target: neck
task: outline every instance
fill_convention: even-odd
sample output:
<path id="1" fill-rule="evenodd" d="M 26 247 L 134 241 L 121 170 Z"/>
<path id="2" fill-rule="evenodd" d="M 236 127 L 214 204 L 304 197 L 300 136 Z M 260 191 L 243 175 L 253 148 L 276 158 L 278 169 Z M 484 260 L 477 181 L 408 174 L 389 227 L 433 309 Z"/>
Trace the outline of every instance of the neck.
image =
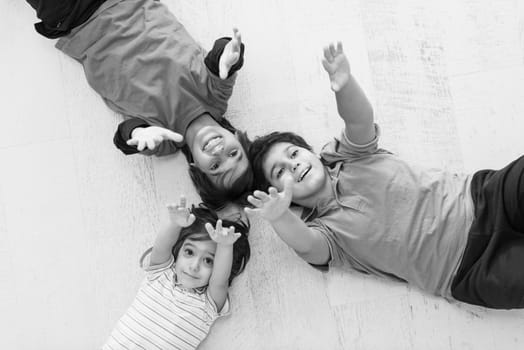
<path id="1" fill-rule="evenodd" d="M 334 197 L 334 191 L 332 185 L 331 179 L 326 169 L 324 167 L 325 175 L 325 179 L 323 185 L 314 193 L 306 197 L 297 199 L 293 199 L 294 203 L 307 208 L 314 208 L 321 200 L 329 199 Z"/>
<path id="2" fill-rule="evenodd" d="M 185 142 L 189 147 L 192 152 L 192 147 L 194 139 L 196 135 L 200 129 L 206 126 L 220 126 L 209 114 L 203 114 L 196 118 L 191 122 L 187 128 L 184 136 Z"/>

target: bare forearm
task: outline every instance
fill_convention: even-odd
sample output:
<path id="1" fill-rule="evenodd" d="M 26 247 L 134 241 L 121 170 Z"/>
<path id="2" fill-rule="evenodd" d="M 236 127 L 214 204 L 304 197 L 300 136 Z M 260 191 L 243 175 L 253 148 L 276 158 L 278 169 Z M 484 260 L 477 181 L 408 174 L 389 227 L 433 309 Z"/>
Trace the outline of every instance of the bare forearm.
<path id="1" fill-rule="evenodd" d="M 230 274 L 232 265 L 233 253 L 233 245 L 218 244 L 214 259 L 213 270 L 212 274 L 210 278 L 210 285 L 223 286 L 228 286 L 228 281 Z"/>
<path id="2" fill-rule="evenodd" d="M 330 256 L 329 249 L 325 240 L 318 232 L 314 231 L 310 228 L 297 216 L 288 209 L 280 218 L 272 222 L 272 226 L 283 241 L 307 261 L 316 264 L 321 264 L 328 261 Z"/>
<path id="3" fill-rule="evenodd" d="M 229 283 L 228 282 L 231 271 L 233 255 L 233 245 L 218 244 L 215 254 L 212 273 L 209 282 L 209 287 L 208 285 L 209 292 L 215 303 L 218 310 L 221 310 L 227 297 L 228 287 Z"/>
<path id="4" fill-rule="evenodd" d="M 373 123 L 373 111 L 371 103 L 353 76 L 351 75 L 348 82 L 336 93 L 337 106 L 339 114 L 345 122 L 347 135 L 352 142 L 359 144 L 364 144 L 370 142 L 375 136 L 375 131 Z"/>
<path id="5" fill-rule="evenodd" d="M 178 226 L 171 223 L 167 224 L 164 224 L 157 236 L 152 250 L 150 262 L 151 265 L 156 265 L 161 264 L 167 261 L 171 256 L 172 252 L 172 248 L 176 242 L 179 236 L 181 229 L 182 228 Z"/>

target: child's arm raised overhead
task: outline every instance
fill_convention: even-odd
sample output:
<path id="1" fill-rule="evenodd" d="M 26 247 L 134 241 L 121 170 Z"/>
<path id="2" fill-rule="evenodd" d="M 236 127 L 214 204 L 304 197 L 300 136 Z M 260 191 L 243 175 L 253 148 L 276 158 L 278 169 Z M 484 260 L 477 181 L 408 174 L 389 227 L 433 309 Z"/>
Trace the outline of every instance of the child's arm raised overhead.
<path id="1" fill-rule="evenodd" d="M 213 263 L 213 269 L 210 278 L 208 288 L 208 293 L 215 303 L 218 311 L 220 311 L 224 305 L 227 297 L 229 282 L 228 284 L 229 278 L 231 272 L 233 256 L 233 245 L 235 242 L 242 234 L 235 232 L 234 227 L 226 228 L 222 228 L 222 221 L 218 220 L 215 228 L 208 222 L 205 226 L 207 231 L 210 236 L 217 245 Z"/>
<path id="2" fill-rule="evenodd" d="M 190 226 L 195 220 L 195 216 L 190 212 L 186 205 L 186 198 L 181 196 L 179 205 L 171 204 L 167 205 L 169 217 L 168 223 L 164 224 L 159 233 L 155 241 L 152 251 L 150 261 L 150 265 L 158 265 L 164 263 L 170 259 L 172 254 L 172 249 L 178 238 L 181 230 L 184 227 Z"/>
<path id="3" fill-rule="evenodd" d="M 290 182 L 286 180 L 283 191 L 279 193 L 276 188 L 270 186 L 268 193 L 261 191 L 255 191 L 252 196 L 248 196 L 248 201 L 256 208 L 244 208 L 248 214 L 252 213 L 257 214 L 269 221 L 276 232 L 285 243 L 293 249 L 304 259 L 311 264 L 320 265 L 326 264 L 330 258 L 330 253 L 328 243 L 322 234 L 308 227 L 299 217 L 292 213 L 289 207 L 292 199 L 291 186 Z"/>
<path id="4" fill-rule="evenodd" d="M 222 80 L 226 79 L 240 68 L 243 63 L 243 47 L 241 38 L 241 34 L 237 28 L 233 28 L 233 37 L 226 45 L 220 57 L 219 64 L 219 75 Z M 232 71 L 230 73 L 231 67 L 234 67 Z"/>
<path id="5" fill-rule="evenodd" d="M 230 79 L 238 71 L 242 68 L 244 61 L 244 44 L 242 43 L 241 34 L 237 28 L 233 28 L 233 38 L 225 37 L 217 39 L 214 44 L 212 50 L 208 52 L 201 65 L 207 68 L 202 70 L 204 75 L 199 77 L 197 80 L 207 81 L 206 86 L 215 88 L 210 90 L 205 91 L 206 98 L 210 97 L 215 98 L 207 102 L 216 105 L 224 105 L 230 97 L 233 91 L 232 87 L 235 79 Z M 145 155 L 164 155 L 172 153 L 178 150 L 175 143 L 182 142 L 182 136 L 168 129 L 153 125 L 145 118 L 131 117 L 120 123 L 115 133 L 113 141 L 116 147 L 124 153 L 128 155 L 140 152 Z M 220 80 L 227 80 L 231 83 L 223 84 L 214 84 L 209 82 L 214 75 Z"/>
<path id="6" fill-rule="evenodd" d="M 371 105 L 365 94 L 354 78 L 351 74 L 350 65 L 343 51 L 342 43 L 338 42 L 336 48 L 333 43 L 324 48 L 324 57 L 322 61 L 323 67 L 329 75 L 332 90 L 335 92 L 338 111 L 345 123 L 346 129 L 346 134 L 350 141 L 356 144 L 367 144 L 375 138 L 375 129 L 373 119 L 373 110 Z"/>

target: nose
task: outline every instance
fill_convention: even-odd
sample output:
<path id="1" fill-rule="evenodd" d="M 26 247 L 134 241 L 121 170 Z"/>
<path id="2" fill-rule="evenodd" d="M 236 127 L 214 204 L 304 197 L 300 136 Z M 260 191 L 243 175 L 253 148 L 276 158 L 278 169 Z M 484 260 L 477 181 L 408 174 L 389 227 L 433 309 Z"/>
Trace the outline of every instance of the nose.
<path id="1" fill-rule="evenodd" d="M 189 265 L 191 271 L 197 272 L 199 270 L 200 264 L 199 259 L 192 259 L 192 260 Z"/>
<path id="2" fill-rule="evenodd" d="M 293 164 L 292 167 L 292 171 L 295 172 L 296 170 L 300 165 L 300 163 L 296 162 L 298 163 Z"/>
<path id="3" fill-rule="evenodd" d="M 223 150 L 224 149 L 224 145 L 222 144 L 220 144 L 218 145 L 212 149 L 211 153 L 212 155 L 216 155 L 220 154 Z"/>

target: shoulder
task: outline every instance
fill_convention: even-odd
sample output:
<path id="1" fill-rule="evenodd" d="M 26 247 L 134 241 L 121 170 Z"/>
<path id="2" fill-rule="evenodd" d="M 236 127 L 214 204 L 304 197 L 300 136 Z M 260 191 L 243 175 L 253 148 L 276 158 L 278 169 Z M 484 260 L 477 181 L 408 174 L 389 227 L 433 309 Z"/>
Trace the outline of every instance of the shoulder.
<path id="1" fill-rule="evenodd" d="M 325 165 L 331 165 L 339 161 L 362 158 L 362 157 L 377 154 L 390 154 L 392 153 L 378 147 L 378 142 L 381 134 L 380 127 L 375 123 L 375 138 L 366 144 L 357 144 L 351 141 L 344 130 L 341 133 L 341 135 L 325 145 L 322 150 L 320 156 Z"/>

